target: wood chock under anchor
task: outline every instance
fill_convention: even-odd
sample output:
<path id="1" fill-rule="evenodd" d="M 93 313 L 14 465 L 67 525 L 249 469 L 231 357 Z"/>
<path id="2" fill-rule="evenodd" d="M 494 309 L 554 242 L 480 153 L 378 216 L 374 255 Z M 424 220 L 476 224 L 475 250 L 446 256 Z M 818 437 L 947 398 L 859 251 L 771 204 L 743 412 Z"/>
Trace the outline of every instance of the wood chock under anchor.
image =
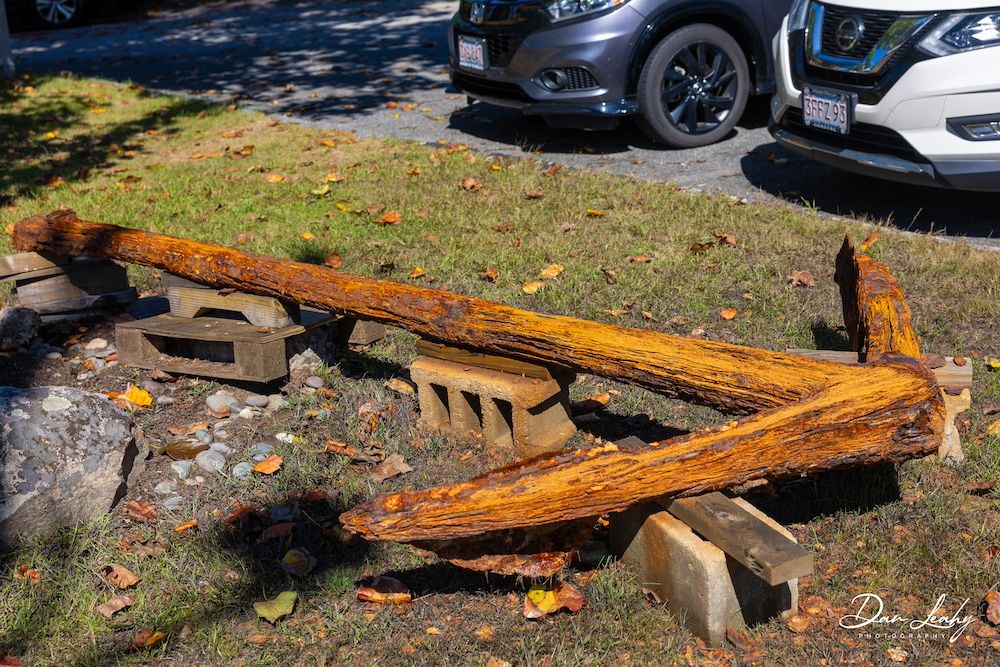
<path id="1" fill-rule="evenodd" d="M 464 436 L 481 436 L 487 449 L 524 458 L 562 448 L 577 429 L 570 418 L 568 388 L 575 379 L 573 372 L 557 371 L 530 363 L 438 345 L 421 341 L 417 346 L 418 357 L 410 366 L 411 378 L 417 386 L 421 414 L 417 425 L 426 431 Z"/>
<path id="2" fill-rule="evenodd" d="M 288 327 L 301 323 L 301 313 L 298 304 L 277 298 L 237 292 L 217 290 L 163 271 L 161 275 L 161 285 L 165 288 L 170 306 L 171 314 L 178 317 L 193 318 L 203 315 L 210 315 L 218 312 L 239 314 L 254 326 L 278 328 Z"/>

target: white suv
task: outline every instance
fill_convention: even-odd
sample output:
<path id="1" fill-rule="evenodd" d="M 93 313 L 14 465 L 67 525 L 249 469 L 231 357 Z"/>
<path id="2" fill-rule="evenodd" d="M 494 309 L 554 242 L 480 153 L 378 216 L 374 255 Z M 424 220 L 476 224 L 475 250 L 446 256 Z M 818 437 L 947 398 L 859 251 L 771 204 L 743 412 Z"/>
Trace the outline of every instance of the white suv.
<path id="1" fill-rule="evenodd" d="M 846 170 L 903 182 L 982 191 L 1000 191 L 1000 47 L 1000 0 L 990 5 L 971 0 L 796 0 L 774 40 L 777 86 L 771 105 L 771 133 L 782 146 Z"/>

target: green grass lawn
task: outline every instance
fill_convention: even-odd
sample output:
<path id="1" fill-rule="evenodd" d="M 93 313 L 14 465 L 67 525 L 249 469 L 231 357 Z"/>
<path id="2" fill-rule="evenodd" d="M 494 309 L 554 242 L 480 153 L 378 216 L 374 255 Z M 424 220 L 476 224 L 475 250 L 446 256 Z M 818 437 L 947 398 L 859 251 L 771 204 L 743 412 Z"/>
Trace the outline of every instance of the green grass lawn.
<path id="1" fill-rule="evenodd" d="M 891 267 L 907 294 L 924 352 L 967 355 L 974 367 L 973 409 L 960 420 L 968 462 L 954 470 L 930 461 L 910 462 L 891 472 L 808 478 L 767 488 L 752 499 L 787 524 L 816 557 L 816 574 L 802 582 L 803 629 L 775 622 L 754 629 L 744 646 L 712 651 L 700 646 L 667 611 L 645 599 L 636 578 L 620 565 L 566 573 L 588 597 L 583 611 L 532 623 L 520 614 L 526 581 L 469 574 L 400 545 L 350 543 L 335 529 L 337 512 L 378 493 L 463 479 L 495 465 L 477 445 L 427 437 L 414 429 L 416 401 L 384 388 L 386 378 L 405 376 L 415 336 L 398 331 L 325 373 L 335 401 L 293 392 L 290 408 L 237 431 L 234 443 L 273 442 L 286 462 L 278 474 L 242 482 L 227 478 L 184 489 L 185 505 L 174 513 L 160 508 L 158 525 L 135 525 L 121 511 L 50 539 L 17 545 L 0 556 L 0 648 L 34 665 L 99 664 L 486 664 L 491 657 L 518 665 L 609 664 L 873 664 L 907 655 L 908 664 L 996 664 L 1000 659 L 1000 633 L 979 621 L 958 642 L 859 638 L 836 626 L 854 594 L 877 591 L 898 614 L 920 614 L 945 592 L 950 612 L 967 596 L 973 609 L 1000 579 L 1000 491 L 971 494 L 968 487 L 1000 475 L 1000 437 L 986 434 L 1000 400 L 1000 372 L 987 370 L 983 358 L 1000 356 L 1000 255 L 856 221 L 830 219 L 805 211 L 682 192 L 671 186 L 478 155 L 455 144 L 421 145 L 314 129 L 99 81 L 59 78 L 26 78 L 0 89 L 0 225 L 61 207 L 73 208 L 81 217 L 314 262 L 339 254 L 342 270 L 471 294 L 516 306 L 686 335 L 699 328 L 707 338 L 774 349 L 793 347 L 843 349 L 846 343 L 832 262 L 846 232 L 858 241 L 877 229 L 881 237 L 870 252 Z M 576 398 L 611 389 L 614 398 L 590 438 L 625 436 L 636 423 L 647 430 L 696 428 L 717 420 L 717 414 L 600 378 L 585 377 L 572 389 Z M 403 454 L 415 471 L 379 484 L 366 467 L 322 452 L 327 437 Z M 293 497 L 301 505 L 293 540 L 258 542 L 253 518 L 227 524 L 238 501 L 263 509 Z M 203 398 L 216 384 L 187 380 L 174 390 L 193 406 L 139 413 L 136 420 L 153 436 L 172 425 L 204 420 Z M 122 563 L 140 577 L 133 606 L 106 621 L 93 608 L 114 594 L 99 573 L 110 562 Z M 417 601 L 398 607 L 369 606 L 354 599 L 359 581 L 391 572 L 413 589 Z M 251 604 L 285 590 L 300 594 L 295 613 L 273 626 L 257 618 Z M 279 562 L 288 546 L 309 548 L 319 565 L 304 579 L 284 573 Z M 130 530 L 164 542 L 166 553 L 148 558 L 122 551 L 118 541 Z M 81 385 L 96 390 L 122 389 L 149 375 L 116 367 Z M 130 498 L 156 499 L 149 489 L 172 474 L 166 457 L 154 457 Z M 165 632 L 166 640 L 150 649 L 133 649 L 132 638 L 143 628 Z M 565 268 L 532 295 L 521 289 L 551 263 Z M 811 271 L 816 286 L 791 288 L 786 277 L 794 271 Z M 152 270 L 131 267 L 136 285 L 156 287 Z M 56 362 L 46 362 L 25 380 L 43 384 Z M 278 431 L 298 433 L 305 441 L 291 446 L 273 440 Z M 375 425 L 359 414 L 367 403 L 382 411 Z M 173 533 L 175 524 L 197 517 L 195 531 Z M 39 571 L 38 584 L 17 575 L 21 565 Z M 498 275 L 494 283 L 479 275 L 491 267 Z M 716 242 L 715 234 L 733 235 L 735 243 Z M 729 307 L 739 312 L 731 321 L 719 317 Z M 332 415 L 315 417 L 321 403 Z M 0 253 L 11 249 L 0 235 Z"/>

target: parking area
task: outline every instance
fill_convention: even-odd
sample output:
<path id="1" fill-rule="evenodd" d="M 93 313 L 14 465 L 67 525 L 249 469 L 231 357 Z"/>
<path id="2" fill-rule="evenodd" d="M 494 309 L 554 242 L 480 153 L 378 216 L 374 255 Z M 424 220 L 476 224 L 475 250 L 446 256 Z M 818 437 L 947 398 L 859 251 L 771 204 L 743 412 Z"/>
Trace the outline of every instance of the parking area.
<path id="1" fill-rule="evenodd" d="M 1000 249 L 996 236 L 998 195 L 942 191 L 896 184 L 844 173 L 784 152 L 767 134 L 767 100 L 755 99 L 733 136 L 717 145 L 689 150 L 668 150 L 652 144 L 628 123 L 612 133 L 557 130 L 516 112 L 468 102 L 448 88 L 446 26 L 458 3 L 454 0 L 373 0 L 285 2 L 246 0 L 165 12 L 151 19 L 95 25 L 56 32 L 24 32 L 14 35 L 15 58 L 22 72 L 63 71 L 135 82 L 148 88 L 228 100 L 310 124 L 432 143 L 441 140 L 464 143 L 482 152 L 510 155 L 528 155 L 581 168 L 602 170 L 760 201 L 781 201 L 831 214 L 888 220 L 898 228 L 957 237 Z"/>

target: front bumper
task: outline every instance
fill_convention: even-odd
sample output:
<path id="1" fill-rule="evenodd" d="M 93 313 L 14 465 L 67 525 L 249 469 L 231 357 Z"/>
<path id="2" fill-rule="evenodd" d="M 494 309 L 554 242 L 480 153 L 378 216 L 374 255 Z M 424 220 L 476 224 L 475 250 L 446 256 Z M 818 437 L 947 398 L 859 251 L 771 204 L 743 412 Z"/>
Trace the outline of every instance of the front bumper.
<path id="1" fill-rule="evenodd" d="M 872 104 L 856 104 L 851 132 L 844 136 L 805 126 L 801 121 L 802 84 L 837 90 L 837 84 L 813 77 L 805 79 L 794 77 L 793 50 L 788 47 L 787 18 L 774 40 L 777 89 L 772 99 L 769 129 L 778 143 L 791 150 L 845 170 L 900 182 L 975 191 L 1000 191 L 1000 141 L 970 141 L 949 130 L 947 119 L 996 113 L 1000 106 L 1000 81 L 993 75 L 1000 49 L 992 48 L 924 60 L 913 64 Z"/>
<path id="2" fill-rule="evenodd" d="M 606 119 L 630 115 L 638 111 L 634 95 L 626 94 L 625 83 L 628 78 L 628 58 L 645 23 L 644 17 L 627 4 L 596 16 L 552 24 L 541 28 L 534 27 L 519 35 L 517 26 L 476 26 L 456 17 L 449 27 L 450 70 L 452 83 L 457 90 L 475 99 L 496 105 L 520 110 L 526 114 L 542 116 L 575 116 Z M 512 54 L 505 53 L 498 64 L 489 58 L 485 72 L 459 68 L 456 47 L 458 34 L 503 41 L 504 45 L 516 44 Z M 554 92 L 542 85 L 540 75 L 546 69 L 571 69 L 589 72 L 590 83 Z"/>

